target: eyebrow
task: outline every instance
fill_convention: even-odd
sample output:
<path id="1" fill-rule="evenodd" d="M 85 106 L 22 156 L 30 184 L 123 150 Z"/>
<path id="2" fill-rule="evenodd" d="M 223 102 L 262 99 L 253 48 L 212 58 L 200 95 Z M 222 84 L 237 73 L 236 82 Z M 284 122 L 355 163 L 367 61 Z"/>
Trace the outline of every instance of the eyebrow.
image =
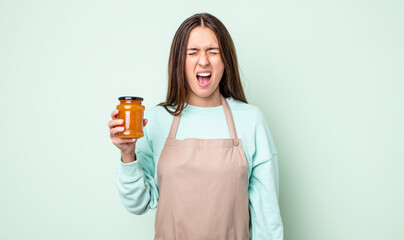
<path id="1" fill-rule="evenodd" d="M 217 47 L 211 47 L 206 50 L 219 50 L 219 48 Z M 189 48 L 186 50 L 200 50 L 197 48 Z"/>

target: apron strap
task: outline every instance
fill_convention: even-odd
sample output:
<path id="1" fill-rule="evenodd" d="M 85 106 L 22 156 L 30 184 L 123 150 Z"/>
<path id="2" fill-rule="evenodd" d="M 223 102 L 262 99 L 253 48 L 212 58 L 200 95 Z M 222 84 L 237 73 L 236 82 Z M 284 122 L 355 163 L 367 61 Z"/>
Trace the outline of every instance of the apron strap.
<path id="1" fill-rule="evenodd" d="M 238 138 L 237 135 L 234 122 L 233 116 L 230 108 L 225 98 L 221 95 L 221 100 L 224 111 L 227 124 L 229 131 L 231 140 L 232 139 L 236 139 Z M 173 139 L 175 138 L 179 123 L 182 112 L 174 117 L 171 127 L 168 138 Z"/>
<path id="2" fill-rule="evenodd" d="M 236 131 L 233 117 L 232 112 L 225 98 L 221 95 L 222 104 L 223 106 L 226 119 L 228 128 L 229 129 L 230 137 L 230 138 L 234 139 L 238 139 Z"/>
<path id="3" fill-rule="evenodd" d="M 182 113 L 182 112 L 177 115 L 175 115 L 172 123 L 168 138 L 170 139 L 174 139 L 176 134 L 180 119 L 180 117 Z"/>

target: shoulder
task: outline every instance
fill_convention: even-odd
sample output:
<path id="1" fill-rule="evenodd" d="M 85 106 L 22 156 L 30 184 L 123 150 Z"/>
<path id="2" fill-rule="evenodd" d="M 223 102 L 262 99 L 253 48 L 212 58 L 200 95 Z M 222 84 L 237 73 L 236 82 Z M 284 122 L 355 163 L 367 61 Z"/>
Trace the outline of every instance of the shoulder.
<path id="1" fill-rule="evenodd" d="M 249 123 L 254 125 L 257 124 L 265 124 L 265 117 L 263 113 L 260 108 L 254 105 L 248 104 L 230 97 L 226 99 L 229 104 L 230 107 L 234 116 L 235 120 L 248 120 Z"/>
<path id="2" fill-rule="evenodd" d="M 144 128 L 144 132 L 147 139 L 150 145 L 153 145 L 153 147 L 160 146 L 164 145 L 165 138 L 168 134 L 173 118 L 173 116 L 162 106 L 156 105 L 146 109 L 144 113 L 144 118 L 147 118 L 147 124 Z"/>
<path id="3" fill-rule="evenodd" d="M 235 123 L 239 128 L 241 137 L 244 137 L 244 142 L 253 146 L 254 150 L 253 152 L 258 151 L 263 153 L 272 155 L 278 153 L 274 143 L 270 129 L 269 125 L 267 123 L 266 118 L 263 112 L 259 107 L 236 100 L 232 99 L 228 99 L 229 104 L 231 107 L 233 114 Z M 256 145 L 258 141 L 260 144 Z"/>
<path id="4" fill-rule="evenodd" d="M 163 106 L 156 105 L 150 108 L 145 110 L 144 114 L 147 116 L 152 116 L 164 114 L 166 111 L 169 114 Z"/>
<path id="5" fill-rule="evenodd" d="M 160 116 L 171 115 L 163 106 L 156 105 L 150 108 L 145 110 L 145 116 L 152 117 Z"/>
<path id="6" fill-rule="evenodd" d="M 156 124 L 161 121 L 173 119 L 173 115 L 172 115 L 162 106 L 157 105 L 145 110 L 144 117 L 148 119 L 148 124 L 152 125 Z"/>

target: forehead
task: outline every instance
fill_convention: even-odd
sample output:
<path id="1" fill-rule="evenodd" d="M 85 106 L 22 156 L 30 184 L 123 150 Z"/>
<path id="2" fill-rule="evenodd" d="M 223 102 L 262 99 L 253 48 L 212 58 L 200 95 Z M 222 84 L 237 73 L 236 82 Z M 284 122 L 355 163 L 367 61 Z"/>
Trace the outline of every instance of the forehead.
<path id="1" fill-rule="evenodd" d="M 210 28 L 206 27 L 197 27 L 190 31 L 188 42 L 187 45 L 188 48 L 193 48 L 193 47 L 197 48 L 206 47 L 218 47 L 218 42 L 215 34 Z"/>

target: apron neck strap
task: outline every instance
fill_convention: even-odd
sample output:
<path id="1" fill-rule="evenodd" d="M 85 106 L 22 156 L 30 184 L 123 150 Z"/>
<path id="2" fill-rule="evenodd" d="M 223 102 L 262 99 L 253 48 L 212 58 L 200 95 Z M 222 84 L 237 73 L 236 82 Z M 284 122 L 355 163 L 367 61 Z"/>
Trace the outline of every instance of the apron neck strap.
<path id="1" fill-rule="evenodd" d="M 236 139 L 238 138 L 237 135 L 234 122 L 233 116 L 230 108 L 225 98 L 221 95 L 221 99 L 222 105 L 224 109 L 225 116 L 231 139 Z M 173 139 L 175 138 L 179 123 L 182 112 L 174 117 L 171 127 L 168 138 Z"/>
<path id="2" fill-rule="evenodd" d="M 234 139 L 238 139 L 236 130 L 234 121 L 232 112 L 229 106 L 229 105 L 226 100 L 222 95 L 221 97 L 222 103 L 224 110 L 226 120 L 230 135 L 230 138 Z"/>

